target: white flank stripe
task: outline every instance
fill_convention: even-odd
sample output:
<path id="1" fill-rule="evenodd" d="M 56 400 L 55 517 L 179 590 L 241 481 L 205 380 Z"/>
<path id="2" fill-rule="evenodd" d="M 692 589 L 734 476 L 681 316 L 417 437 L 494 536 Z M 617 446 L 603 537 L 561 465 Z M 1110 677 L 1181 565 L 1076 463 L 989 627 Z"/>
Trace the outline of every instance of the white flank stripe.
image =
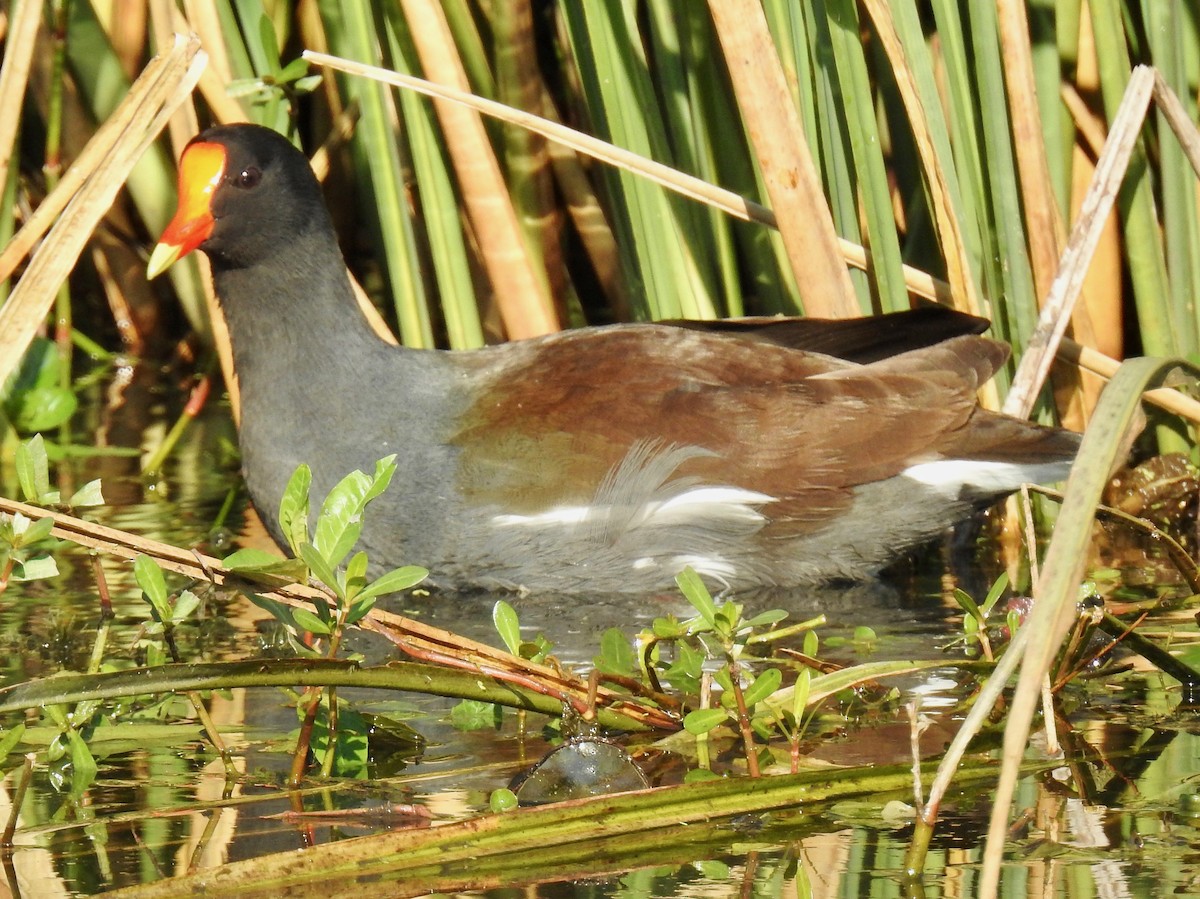
<path id="1" fill-rule="evenodd" d="M 1010 463 L 976 460 L 943 460 L 910 466 L 902 472 L 903 476 L 932 488 L 948 496 L 957 497 L 964 487 L 970 487 L 982 492 L 1006 492 L 1014 490 L 1024 483 L 1034 483 L 1057 480 L 1064 477 L 1069 467 L 1067 463 L 1050 463 L 1042 465 L 1021 465 Z"/>
<path id="2" fill-rule="evenodd" d="M 581 523 L 594 518 L 597 510 L 593 507 L 583 506 L 566 506 L 553 508 L 544 512 L 531 515 L 521 515 L 511 514 L 497 515 L 492 518 L 492 523 L 502 527 L 509 526 L 540 527 L 550 525 L 561 525 Z"/>
<path id="3" fill-rule="evenodd" d="M 725 486 L 693 488 L 660 504 L 659 509 L 670 510 L 696 505 L 743 505 L 773 502 L 775 498 L 768 495 L 740 488 Z"/>
<path id="4" fill-rule="evenodd" d="M 639 526 L 664 526 L 682 523 L 702 524 L 707 521 L 761 523 L 766 518 L 753 507 L 774 501 L 774 497 L 757 492 L 728 486 L 694 488 L 666 501 L 645 503 L 631 519 Z M 501 527 L 540 527 L 576 524 L 601 519 L 609 514 L 610 507 L 586 506 L 562 506 L 532 515 L 503 514 L 492 517 L 492 524 Z"/>

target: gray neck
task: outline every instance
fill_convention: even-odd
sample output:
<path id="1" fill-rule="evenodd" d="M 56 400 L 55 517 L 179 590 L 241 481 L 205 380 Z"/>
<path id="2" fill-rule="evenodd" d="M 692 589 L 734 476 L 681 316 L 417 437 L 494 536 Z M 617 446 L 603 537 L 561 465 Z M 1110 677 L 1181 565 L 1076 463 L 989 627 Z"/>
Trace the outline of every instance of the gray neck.
<path id="1" fill-rule="evenodd" d="M 241 382 L 253 382 L 261 372 L 275 378 L 287 370 L 336 362 L 340 358 L 370 352 L 384 342 L 374 334 L 358 309 L 340 254 L 302 252 L 290 255 L 285 266 L 262 264 L 241 268 L 222 268 L 214 264 L 214 287 L 228 321 L 236 368 Z"/>

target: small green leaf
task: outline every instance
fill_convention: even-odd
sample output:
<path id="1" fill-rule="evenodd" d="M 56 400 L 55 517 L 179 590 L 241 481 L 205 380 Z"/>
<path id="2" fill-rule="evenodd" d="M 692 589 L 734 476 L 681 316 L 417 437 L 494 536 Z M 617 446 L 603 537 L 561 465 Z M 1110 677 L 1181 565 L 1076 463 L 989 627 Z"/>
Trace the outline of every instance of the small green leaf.
<path id="1" fill-rule="evenodd" d="M 605 673 L 626 676 L 634 674 L 637 669 L 637 659 L 629 640 L 619 628 L 609 628 L 603 633 L 600 643 L 600 653 L 592 660 L 596 668 Z"/>
<path id="2" fill-rule="evenodd" d="M 382 575 L 368 585 L 359 593 L 358 598 L 372 598 L 409 589 L 424 580 L 428 575 L 428 571 L 418 566 L 404 566 L 392 570 Z"/>
<path id="3" fill-rule="evenodd" d="M 266 596 L 251 592 L 246 595 L 254 604 L 265 610 L 284 625 L 296 630 L 304 630 L 296 622 L 293 614 L 295 610 L 292 607 Z"/>
<path id="4" fill-rule="evenodd" d="M 168 621 L 171 617 L 171 610 L 168 598 L 168 593 L 162 570 L 154 559 L 146 555 L 138 555 L 134 564 L 135 578 L 144 595 L 160 621 Z"/>
<path id="5" fill-rule="evenodd" d="M 282 559 L 277 555 L 253 548 L 245 548 L 232 553 L 223 560 L 223 564 L 232 570 L 239 576 L 251 581 L 269 586 L 279 586 L 284 584 L 302 582 L 307 575 L 307 568 L 301 559 Z"/>
<path id="6" fill-rule="evenodd" d="M 327 625 L 332 623 L 334 619 L 333 613 L 328 603 L 319 600 L 314 602 L 312 611 L 316 613 L 319 619 Z"/>
<path id="7" fill-rule="evenodd" d="M 751 708 L 774 693 L 781 686 L 782 674 L 780 670 L 775 668 L 767 668 L 744 690 L 743 697 L 747 707 Z"/>
<path id="8" fill-rule="evenodd" d="M 996 604 L 1001 598 L 1009 585 L 1009 578 L 1007 572 L 1001 572 L 990 589 L 981 608 L 981 613 L 985 619 L 989 615 Z"/>
<path id="9" fill-rule="evenodd" d="M 311 489 L 312 473 L 308 465 L 302 464 L 295 469 L 289 480 L 280 503 L 279 518 L 281 530 L 289 547 L 294 554 L 298 554 L 298 547 L 308 541 L 309 494 Z"/>
<path id="10" fill-rule="evenodd" d="M 346 624 L 355 624 L 369 613 L 376 603 L 375 597 L 368 597 L 364 598 L 360 596 L 354 600 L 348 613 L 346 619 Z"/>
<path id="11" fill-rule="evenodd" d="M 198 607 L 200 603 L 199 597 L 189 590 L 185 590 L 180 593 L 173 605 L 171 616 L 172 623 L 179 623 L 188 619 L 191 615 Z"/>
<path id="12" fill-rule="evenodd" d="M 20 743 L 25 733 L 26 727 L 25 723 L 17 723 L 16 725 L 4 731 L 3 736 L 0 736 L 0 761 L 6 758 L 9 754 L 13 752 Z"/>
<path id="13" fill-rule="evenodd" d="M 145 648 L 146 666 L 152 668 L 161 666 L 168 662 L 166 651 L 160 643 L 146 643 Z M 161 624 L 156 629 L 147 626 L 146 631 L 147 634 L 161 634 Z"/>
<path id="14" fill-rule="evenodd" d="M 13 581 L 22 582 L 47 579 L 58 576 L 59 572 L 55 559 L 47 554 L 40 554 L 24 560 L 14 560 L 12 572 L 10 576 Z"/>
<path id="15" fill-rule="evenodd" d="M 361 518 L 365 495 L 370 487 L 370 479 L 360 471 L 355 470 L 346 475 L 329 493 L 322 504 L 312 542 L 333 567 L 339 565 L 361 532 Z M 347 531 L 352 531 L 353 535 L 347 539 Z"/>
<path id="16" fill-rule="evenodd" d="M 304 94 L 310 93 L 315 90 L 322 80 L 322 76 L 318 74 L 314 74 L 299 79 L 295 81 L 293 88 L 297 93 Z"/>
<path id="17" fill-rule="evenodd" d="M 339 702 L 333 772 L 341 777 L 365 778 L 369 750 L 368 741 L 369 726 L 363 716 L 344 702 Z M 315 719 L 312 735 L 311 750 L 317 758 L 323 757 L 330 746 L 330 719 L 327 702 L 325 697 Z M 297 709 L 300 715 L 304 710 L 302 706 Z"/>
<path id="18" fill-rule="evenodd" d="M 26 501 L 34 503 L 42 502 L 44 497 L 51 492 L 48 477 L 48 460 L 42 435 L 37 433 L 34 437 L 17 445 L 15 456 L 15 464 L 22 493 Z"/>
<path id="19" fill-rule="evenodd" d="M 304 608 L 292 608 L 292 615 L 297 626 L 301 629 L 320 635 L 329 635 L 332 631 L 332 625 L 323 620 L 314 612 Z"/>
<path id="20" fill-rule="evenodd" d="M 82 728 L 90 721 L 101 706 L 100 701 L 95 699 L 80 700 L 75 706 L 70 715 L 70 720 L 78 727 Z"/>
<path id="21" fill-rule="evenodd" d="M 802 645 L 802 652 L 809 657 L 816 657 L 819 647 L 819 637 L 815 631 L 810 631 L 805 634 Z"/>
<path id="22" fill-rule="evenodd" d="M 359 594 L 366 584 L 366 575 L 368 564 L 368 558 L 365 552 L 359 551 L 352 556 L 346 567 L 345 574 L 345 593 L 348 598 L 353 598 Z"/>
<path id="23" fill-rule="evenodd" d="M 298 549 L 298 555 L 309 567 L 315 577 L 323 584 L 335 592 L 340 600 L 345 598 L 344 590 L 328 560 L 312 543 L 302 543 Z"/>
<path id="24" fill-rule="evenodd" d="M 278 555 L 259 549 L 251 547 L 247 547 L 238 550 L 226 557 L 222 564 L 226 567 L 239 571 L 271 566 L 283 561 Z"/>
<path id="25" fill-rule="evenodd" d="M 710 880 L 720 881 L 729 879 L 730 875 L 730 870 L 729 866 L 718 860 L 701 860 L 693 863 L 693 866 L 705 877 Z"/>
<path id="26" fill-rule="evenodd" d="M 971 596 L 960 588 L 955 588 L 953 592 L 954 599 L 967 615 L 979 621 L 984 621 L 984 616 L 980 609 Z"/>
<path id="27" fill-rule="evenodd" d="M 716 606 L 707 588 L 698 574 L 689 566 L 682 571 L 676 578 L 676 582 L 683 595 L 696 610 L 710 627 L 716 627 Z"/>
<path id="28" fill-rule="evenodd" d="M 47 517 L 32 521 L 24 516 L 19 517 L 29 523 L 21 530 L 17 531 L 20 537 L 20 546 L 25 547 L 31 546 L 49 537 L 54 525 L 54 519 Z M 14 516 L 14 530 L 16 530 L 16 523 L 18 516 Z"/>
<path id="29" fill-rule="evenodd" d="M 781 609 L 772 609 L 764 612 L 750 619 L 743 622 L 742 626 L 749 628 L 759 628 L 769 626 L 787 618 L 789 613 Z"/>
<path id="30" fill-rule="evenodd" d="M 71 730 L 69 734 L 69 741 L 70 757 L 73 771 L 72 782 L 73 791 L 84 788 L 92 783 L 96 776 L 98 768 L 93 755 L 85 740 L 77 731 Z"/>
<path id="31" fill-rule="evenodd" d="M 463 700 L 452 708 L 450 718 L 451 723 L 456 729 L 466 731 L 498 727 L 502 721 L 503 708 L 495 704 L 471 700 Z"/>
<path id="32" fill-rule="evenodd" d="M 522 658 L 537 663 L 543 663 L 553 648 L 553 644 L 546 639 L 544 635 L 538 634 L 532 641 L 522 640 L 517 654 Z"/>
<path id="33" fill-rule="evenodd" d="M 655 618 L 652 624 L 652 630 L 655 636 L 662 640 L 674 640 L 679 639 L 687 635 L 687 627 L 672 615 L 660 618 Z"/>
<path id="34" fill-rule="evenodd" d="M 917 811 L 913 806 L 896 799 L 892 799 L 885 803 L 880 813 L 882 819 L 885 823 L 893 825 L 903 825 L 917 817 Z"/>
<path id="35" fill-rule="evenodd" d="M 875 631 L 869 626 L 861 625 L 855 628 L 853 636 L 853 641 L 857 644 L 872 644 L 877 642 L 877 636 Z"/>
<path id="36" fill-rule="evenodd" d="M 704 660 L 704 654 L 685 643 L 678 643 L 676 649 L 676 658 L 673 664 L 665 671 L 665 676 L 669 683 L 677 690 L 694 695 L 699 689 Z"/>
<path id="37" fill-rule="evenodd" d="M 277 77 L 280 82 L 285 83 L 295 82 L 307 74 L 309 66 L 308 61 L 302 57 L 298 57 L 290 62 L 279 71 Z"/>
<path id="38" fill-rule="evenodd" d="M 729 601 L 725 601 L 717 609 L 715 619 L 716 630 L 722 635 L 731 635 L 741 626 L 742 616 L 742 605 Z"/>
<path id="39" fill-rule="evenodd" d="M 261 78 L 254 77 L 231 80 L 226 86 L 225 92 L 230 98 L 239 99 L 270 90 Z"/>
<path id="40" fill-rule="evenodd" d="M 74 508 L 83 508 L 103 505 L 104 501 L 100 479 L 93 479 L 82 486 L 71 496 L 68 505 Z"/>
<path id="41" fill-rule="evenodd" d="M 352 471 L 332 489 L 322 505 L 315 534 L 312 541 L 331 566 L 337 567 L 361 537 L 364 510 L 367 504 L 386 490 L 396 469 L 394 454 L 378 461 L 371 478 L 360 471 Z"/>
<path id="42" fill-rule="evenodd" d="M 72 391 L 57 386 L 35 388 L 21 394 L 17 403 L 9 405 L 12 411 L 12 422 L 20 433 L 52 431 L 67 422 L 77 409 L 78 401 Z"/>
<path id="43" fill-rule="evenodd" d="M 363 504 L 365 505 L 380 495 L 388 488 L 397 468 L 395 461 L 397 454 L 391 454 L 377 461 L 374 473 L 372 477 L 370 486 L 363 497 Z"/>
<path id="44" fill-rule="evenodd" d="M 695 710 L 687 714 L 684 719 L 684 727 L 687 732 L 698 736 L 707 733 L 729 720 L 729 713 L 723 709 L 710 708 Z"/>
<path id="45" fill-rule="evenodd" d="M 499 635 L 510 653 L 519 656 L 521 643 L 519 622 L 517 614 L 511 605 L 501 599 L 495 603 L 493 610 L 493 623 Z"/>
<path id="46" fill-rule="evenodd" d="M 799 673 L 793 686 L 792 709 L 793 717 L 797 723 L 801 720 L 802 715 L 807 706 L 810 693 L 812 674 L 810 669 L 804 668 Z"/>
<path id="47" fill-rule="evenodd" d="M 47 747 L 46 756 L 47 761 L 52 764 L 58 761 L 66 756 L 69 749 L 69 738 L 67 732 L 65 731 L 56 735 L 50 742 Z"/>

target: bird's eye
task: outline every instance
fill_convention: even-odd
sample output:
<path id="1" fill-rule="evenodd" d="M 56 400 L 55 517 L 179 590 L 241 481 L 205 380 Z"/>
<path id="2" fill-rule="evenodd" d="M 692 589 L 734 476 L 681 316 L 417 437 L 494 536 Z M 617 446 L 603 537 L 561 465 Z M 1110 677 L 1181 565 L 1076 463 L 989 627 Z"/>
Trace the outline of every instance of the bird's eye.
<path id="1" fill-rule="evenodd" d="M 260 170 L 256 167 L 251 166 L 239 172 L 232 180 L 235 186 L 244 189 L 251 189 L 257 186 L 261 180 L 262 174 Z"/>

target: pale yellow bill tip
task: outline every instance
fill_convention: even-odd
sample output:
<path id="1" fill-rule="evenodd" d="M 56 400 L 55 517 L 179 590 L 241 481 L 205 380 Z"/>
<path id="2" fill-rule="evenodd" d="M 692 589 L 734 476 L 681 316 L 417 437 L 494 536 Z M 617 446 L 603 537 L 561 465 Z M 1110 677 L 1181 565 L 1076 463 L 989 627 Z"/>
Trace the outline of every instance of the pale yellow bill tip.
<path id="1" fill-rule="evenodd" d="M 167 243 L 158 243 L 152 252 L 147 265 L 146 275 L 148 280 L 152 280 L 167 269 L 179 259 L 181 254 L 181 248 Z"/>

